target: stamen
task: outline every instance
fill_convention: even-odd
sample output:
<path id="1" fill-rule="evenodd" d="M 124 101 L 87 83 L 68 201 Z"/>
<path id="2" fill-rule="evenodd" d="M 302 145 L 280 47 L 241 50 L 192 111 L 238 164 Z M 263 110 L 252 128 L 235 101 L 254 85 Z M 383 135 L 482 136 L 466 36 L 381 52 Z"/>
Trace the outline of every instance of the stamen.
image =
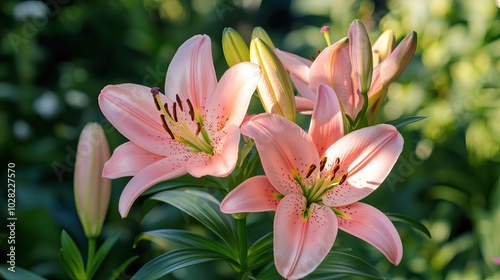
<path id="1" fill-rule="evenodd" d="M 160 110 L 161 112 L 161 106 L 160 108 L 158 93 L 159 95 L 159 88 L 157 87 L 152 87 L 150 91 L 152 94 L 155 105 L 155 106 L 159 112 Z"/>
<path id="2" fill-rule="evenodd" d="M 321 50 L 317 49 L 317 54 L 319 55 L 321 52 Z"/>
<path id="3" fill-rule="evenodd" d="M 194 121 L 194 109 L 192 104 L 190 100 L 188 98 L 186 101 L 188 105 L 189 109 L 189 114 L 191 118 L 191 121 Z"/>
<path id="4" fill-rule="evenodd" d="M 314 62 L 315 61 L 315 57 L 311 55 L 310 58 L 310 60 Z"/>
<path id="5" fill-rule="evenodd" d="M 172 119 L 172 116 L 168 108 L 168 104 L 166 102 L 163 107 L 164 107 L 165 110 L 170 119 Z"/>
<path id="6" fill-rule="evenodd" d="M 157 87 L 152 87 L 150 91 L 151 91 L 152 95 L 155 96 L 158 94 L 159 94 L 159 88 Z"/>
<path id="7" fill-rule="evenodd" d="M 308 168 L 306 172 L 306 178 L 309 178 L 312 173 L 316 168 L 316 166 L 313 162 L 313 164 L 311 164 Z"/>
<path id="8" fill-rule="evenodd" d="M 327 157 L 323 157 L 320 162 L 320 171 L 324 171 L 323 170 L 327 161 Z"/>
<path id="9" fill-rule="evenodd" d="M 198 121 L 197 124 L 197 128 L 195 134 L 197 137 L 201 131 L 202 128 L 200 123 Z"/>
<path id="10" fill-rule="evenodd" d="M 335 161 L 335 165 L 339 165 L 340 163 L 340 158 L 337 157 Z"/>
<path id="11" fill-rule="evenodd" d="M 336 174 L 336 172 L 340 169 L 340 165 L 336 163 L 332 170 L 331 170 L 329 174 L 330 176 L 330 181 L 331 181 L 335 178 Z"/>
<path id="12" fill-rule="evenodd" d="M 330 27 L 328 26 L 323 26 L 320 30 L 320 31 L 324 36 L 328 46 L 332 45 L 331 44 L 331 43 L 329 35 Z"/>
<path id="13" fill-rule="evenodd" d="M 177 107 L 177 103 L 175 101 L 172 106 L 173 108 L 173 117 L 175 122 L 178 122 L 176 107 Z"/>
<path id="14" fill-rule="evenodd" d="M 173 132 L 171 131 L 167 124 L 167 122 L 165 118 L 165 115 L 162 114 L 160 115 L 163 127 L 168 134 L 170 135 L 171 139 L 175 139 Z"/>
<path id="15" fill-rule="evenodd" d="M 346 174 L 343 174 L 339 182 L 339 186 L 340 185 L 345 182 L 346 179 L 348 175 L 348 172 L 344 173 Z"/>
<path id="16" fill-rule="evenodd" d="M 182 112 L 183 110 L 182 103 L 179 96 L 178 95 L 177 93 L 176 96 L 176 100 L 179 107 Z"/>

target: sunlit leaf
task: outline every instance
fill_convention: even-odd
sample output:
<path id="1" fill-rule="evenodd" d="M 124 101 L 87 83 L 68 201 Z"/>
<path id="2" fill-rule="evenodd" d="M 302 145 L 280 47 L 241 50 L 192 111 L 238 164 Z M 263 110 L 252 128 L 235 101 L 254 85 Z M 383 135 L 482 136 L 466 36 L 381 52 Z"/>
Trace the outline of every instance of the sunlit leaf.
<path id="1" fill-rule="evenodd" d="M 225 215 L 220 212 L 219 203 L 213 196 L 205 192 L 187 189 L 185 190 L 174 190 L 161 192 L 154 195 L 151 199 L 161 201 L 169 204 L 184 212 L 197 220 L 233 248 L 237 248 L 235 232 L 236 232 L 234 222 L 229 215 Z"/>
<path id="2" fill-rule="evenodd" d="M 350 275 L 354 275 L 363 276 L 364 278 L 385 279 L 385 277 L 374 267 L 370 264 L 359 258 L 343 252 L 331 251 L 317 269 L 304 279 L 335 279 L 334 275 L 340 278 Z"/>
<path id="3" fill-rule="evenodd" d="M 170 229 L 164 229 L 160 230 L 155 230 L 142 233 L 136 237 L 135 245 L 139 240 L 149 240 L 154 242 L 159 238 L 168 242 L 177 247 L 184 248 L 201 248 L 212 251 L 218 253 L 222 256 L 237 260 L 237 255 L 223 244 L 212 239 L 201 235 L 184 230 Z"/>
<path id="4" fill-rule="evenodd" d="M 145 264 L 132 278 L 132 280 L 153 279 L 158 279 L 176 270 L 186 267 L 210 261 L 224 259 L 221 255 L 205 249 L 185 248 L 171 251 L 156 258 Z"/>
<path id="5" fill-rule="evenodd" d="M 417 122 L 426 118 L 428 117 L 426 116 L 414 116 L 412 117 L 404 117 L 397 119 L 389 121 L 384 122 L 387 124 L 389 124 L 395 126 L 396 128 L 400 128 L 412 123 Z"/>
<path id="6" fill-rule="evenodd" d="M 419 221 L 413 218 L 406 215 L 395 213 L 385 213 L 389 218 L 391 221 L 396 222 L 400 222 L 406 224 L 423 233 L 428 237 L 431 238 L 431 234 L 425 225 L 424 225 Z"/>

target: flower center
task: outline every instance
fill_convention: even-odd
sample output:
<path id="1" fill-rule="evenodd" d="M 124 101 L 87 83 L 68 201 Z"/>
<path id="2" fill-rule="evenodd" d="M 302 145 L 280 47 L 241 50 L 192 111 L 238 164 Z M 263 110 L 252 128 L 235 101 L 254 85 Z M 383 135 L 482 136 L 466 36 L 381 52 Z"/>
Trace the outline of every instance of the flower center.
<path id="1" fill-rule="evenodd" d="M 170 105 L 167 103 L 163 103 L 159 95 L 159 87 L 152 87 L 151 91 L 155 105 L 160 114 L 160 119 L 163 127 L 171 139 L 172 139 L 187 145 L 196 151 L 200 151 L 212 155 L 214 154 L 211 144 L 210 138 L 204 127 L 204 123 L 201 114 L 195 110 L 190 100 L 189 99 L 183 100 L 180 99 L 179 95 L 176 95 L 176 100 Z"/>
<path id="2" fill-rule="evenodd" d="M 328 161 L 327 157 L 323 157 L 320 162 L 319 170 L 316 174 L 316 178 L 310 178 L 314 171 L 317 167 L 314 163 L 309 166 L 306 171 L 306 178 L 299 183 L 302 187 L 304 195 L 309 203 L 322 203 L 322 199 L 323 195 L 331 190 L 336 187 L 342 184 L 346 181 L 348 175 L 348 171 L 342 174 L 337 173 L 340 169 L 340 159 L 336 158 L 335 162 L 329 170 L 325 170 L 327 159 Z"/>

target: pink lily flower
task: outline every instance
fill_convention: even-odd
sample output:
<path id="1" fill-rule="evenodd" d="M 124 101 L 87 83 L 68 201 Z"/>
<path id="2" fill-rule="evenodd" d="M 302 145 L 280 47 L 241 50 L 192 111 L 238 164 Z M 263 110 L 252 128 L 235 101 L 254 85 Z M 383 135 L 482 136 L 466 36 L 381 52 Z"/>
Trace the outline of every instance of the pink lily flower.
<path id="1" fill-rule="evenodd" d="M 244 119 L 252 95 L 260 78 L 260 70 L 258 66 L 249 62 L 240 63 L 227 70 L 218 83 L 212 59 L 210 37 L 198 35 L 189 39 L 179 47 L 166 73 L 165 95 L 159 93 L 159 89 L 132 84 L 111 85 L 104 88 L 99 96 L 99 105 L 104 115 L 118 131 L 130 140 L 116 148 L 112 156 L 104 167 L 103 176 L 111 179 L 127 176 L 133 176 L 122 192 L 119 203 L 119 211 L 122 217 L 126 216 L 137 197 L 156 183 L 181 176 L 188 173 L 195 177 L 208 175 L 221 177 L 229 175 L 236 166 L 240 135 L 239 127 Z"/>
<path id="2" fill-rule="evenodd" d="M 369 101 L 369 108 L 373 105 L 389 85 L 405 68 L 415 52 L 417 40 L 415 32 L 408 34 L 394 50 L 381 62 L 372 66 L 372 48 L 367 33 L 360 21 L 354 21 L 350 27 L 348 36 L 325 48 L 317 57 L 314 62 L 291 53 L 277 49 L 275 51 L 285 67 L 290 73 L 292 81 L 301 95 L 296 101 L 298 110 L 309 111 L 313 108 L 316 97 L 316 91 L 319 84 L 326 84 L 333 88 L 339 98 L 342 110 L 353 119 L 363 107 L 362 90 L 367 90 Z"/>
<path id="3" fill-rule="evenodd" d="M 393 126 L 382 124 L 360 129 L 343 136 L 342 114 L 339 103 L 332 89 L 324 85 L 319 85 L 316 105 L 313 112 L 309 133 L 304 132 L 298 125 L 280 116 L 266 113 L 254 117 L 240 128 L 243 134 L 254 139 L 266 175 L 249 178 L 229 193 L 221 203 L 221 211 L 225 213 L 276 211 L 274 222 L 274 261 L 279 274 L 288 279 L 302 278 L 312 272 L 322 261 L 331 249 L 339 229 L 362 239 L 376 247 L 394 264 L 398 264 L 402 257 L 402 243 L 395 227 L 382 212 L 371 206 L 357 201 L 368 195 L 379 186 L 389 173 L 402 150 L 403 138 Z"/>

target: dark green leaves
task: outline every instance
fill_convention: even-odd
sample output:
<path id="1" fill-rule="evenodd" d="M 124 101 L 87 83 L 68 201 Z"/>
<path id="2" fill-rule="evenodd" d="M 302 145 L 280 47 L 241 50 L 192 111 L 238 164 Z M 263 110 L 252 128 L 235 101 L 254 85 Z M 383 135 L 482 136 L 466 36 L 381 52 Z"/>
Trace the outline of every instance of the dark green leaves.
<path id="1" fill-rule="evenodd" d="M 402 214 L 394 213 L 385 213 L 389 218 L 391 221 L 396 222 L 400 222 L 406 224 L 423 233 L 428 237 L 431 238 L 431 235 L 427 228 L 419 221 L 408 216 Z"/>

